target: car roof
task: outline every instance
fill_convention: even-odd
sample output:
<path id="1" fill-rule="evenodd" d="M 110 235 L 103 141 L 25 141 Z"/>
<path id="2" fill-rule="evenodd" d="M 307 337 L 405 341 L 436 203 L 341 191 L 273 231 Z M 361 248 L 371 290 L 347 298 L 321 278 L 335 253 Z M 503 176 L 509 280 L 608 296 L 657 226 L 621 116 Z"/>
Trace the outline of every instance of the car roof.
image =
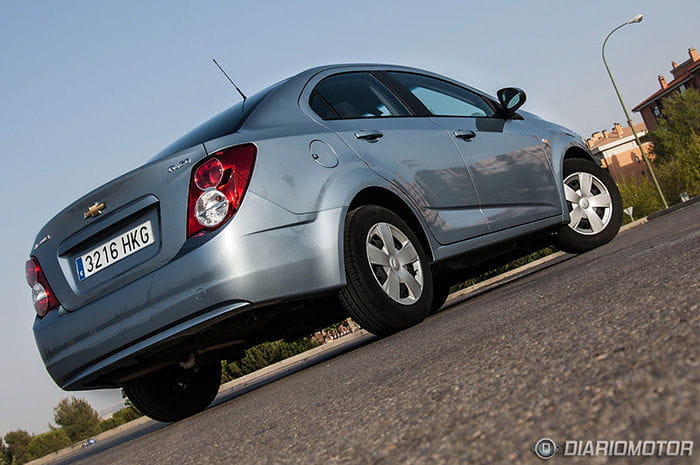
<path id="1" fill-rule="evenodd" d="M 299 99 L 305 86 L 318 74 L 331 72 L 335 70 L 341 72 L 364 71 L 399 71 L 416 73 L 434 77 L 462 86 L 493 100 L 493 97 L 456 80 L 422 69 L 392 64 L 370 63 L 341 63 L 313 67 L 300 72 L 293 76 L 278 82 L 255 94 L 247 102 L 240 102 L 207 120 L 166 147 L 150 160 L 154 161 L 163 158 L 193 145 L 239 131 L 266 129 L 285 126 L 307 125 L 312 121 L 299 105 Z"/>

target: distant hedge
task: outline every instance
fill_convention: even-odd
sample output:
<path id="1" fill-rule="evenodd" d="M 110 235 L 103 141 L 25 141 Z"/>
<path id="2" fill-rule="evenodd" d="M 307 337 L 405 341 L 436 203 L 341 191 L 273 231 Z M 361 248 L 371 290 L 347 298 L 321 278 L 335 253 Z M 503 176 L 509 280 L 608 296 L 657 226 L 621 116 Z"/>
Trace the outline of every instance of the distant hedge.
<path id="1" fill-rule="evenodd" d="M 283 340 L 263 343 L 246 350 L 244 357 L 239 360 L 228 361 L 224 359 L 221 363 L 222 369 L 222 383 L 227 382 L 253 372 L 297 354 L 304 352 L 319 345 L 309 337 L 305 337 L 292 342 L 287 342 Z"/>

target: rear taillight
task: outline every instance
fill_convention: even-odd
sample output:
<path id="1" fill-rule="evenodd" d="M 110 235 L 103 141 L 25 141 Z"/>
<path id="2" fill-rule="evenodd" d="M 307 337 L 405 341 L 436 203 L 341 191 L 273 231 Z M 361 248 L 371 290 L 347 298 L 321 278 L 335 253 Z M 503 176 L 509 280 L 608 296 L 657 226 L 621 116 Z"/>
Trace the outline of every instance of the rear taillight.
<path id="1" fill-rule="evenodd" d="M 27 282 L 32 289 L 32 299 L 35 310 L 39 317 L 45 316 L 47 312 L 59 306 L 59 302 L 49 285 L 37 259 L 33 257 L 25 263 L 25 274 Z"/>
<path id="2" fill-rule="evenodd" d="M 219 159 L 215 158 L 209 158 L 196 169 L 194 173 L 194 182 L 197 187 L 202 190 L 218 186 L 222 182 L 224 171 L 225 171 L 223 165 Z"/>
<path id="3" fill-rule="evenodd" d="M 221 226 L 235 214 L 239 207 L 246 191 L 251 177 L 256 155 L 256 147 L 251 144 L 247 144 L 218 151 L 193 168 L 189 191 L 187 223 L 187 238 L 206 230 L 214 230 Z"/>

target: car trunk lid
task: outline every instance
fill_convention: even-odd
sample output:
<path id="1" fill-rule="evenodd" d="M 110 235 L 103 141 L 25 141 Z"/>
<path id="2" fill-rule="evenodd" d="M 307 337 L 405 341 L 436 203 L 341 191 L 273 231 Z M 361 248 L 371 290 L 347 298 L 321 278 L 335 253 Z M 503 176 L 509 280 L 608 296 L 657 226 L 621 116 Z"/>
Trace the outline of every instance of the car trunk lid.
<path id="1" fill-rule="evenodd" d="M 39 233 L 31 254 L 39 260 L 48 282 L 63 308 L 69 311 L 77 309 L 102 295 L 112 292 L 162 266 L 176 256 L 186 239 L 187 204 L 191 167 L 207 154 L 201 144 L 147 164 L 121 176 L 85 195 L 52 218 Z"/>

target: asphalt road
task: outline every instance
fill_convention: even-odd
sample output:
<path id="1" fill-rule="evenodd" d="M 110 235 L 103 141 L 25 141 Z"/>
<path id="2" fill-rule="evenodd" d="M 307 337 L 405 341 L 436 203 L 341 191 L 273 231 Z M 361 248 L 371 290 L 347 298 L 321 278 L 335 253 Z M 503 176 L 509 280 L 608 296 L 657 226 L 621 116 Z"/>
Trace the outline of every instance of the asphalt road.
<path id="1" fill-rule="evenodd" d="M 562 444 L 566 440 L 695 440 L 695 457 L 668 459 L 668 463 L 697 463 L 700 416 L 700 324 L 698 272 L 700 261 L 700 204 L 694 204 L 626 232 L 602 248 L 556 264 L 452 306 L 418 326 L 384 339 L 367 337 L 351 350 L 243 393 L 233 394 L 205 412 L 175 424 L 148 427 L 112 445 L 71 458 L 67 463 L 92 464 L 430 464 L 543 463 L 529 448 L 537 440 L 546 436 Z M 548 463 L 607 463 L 604 457 L 574 458 L 557 456 Z M 616 458 L 611 463 L 659 463 L 665 460 Z"/>

